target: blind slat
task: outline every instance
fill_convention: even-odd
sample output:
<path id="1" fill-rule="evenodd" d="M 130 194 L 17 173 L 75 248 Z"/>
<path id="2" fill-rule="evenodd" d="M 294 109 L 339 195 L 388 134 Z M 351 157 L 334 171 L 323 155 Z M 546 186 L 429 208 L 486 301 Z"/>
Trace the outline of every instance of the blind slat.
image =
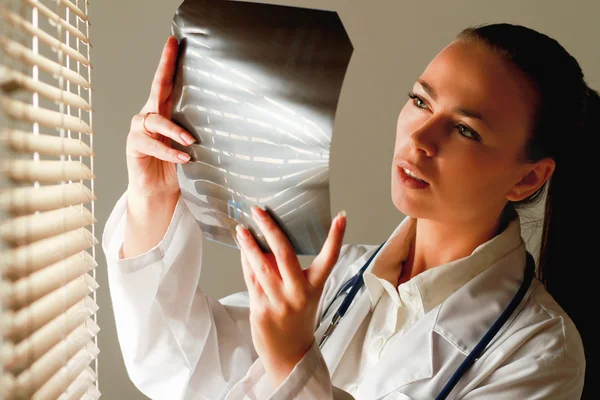
<path id="1" fill-rule="evenodd" d="M 84 323 L 79 325 L 73 330 L 62 332 L 60 336 L 55 337 L 56 340 L 51 343 L 38 341 L 24 340 L 18 345 L 11 348 L 7 347 L 4 351 L 5 356 L 4 361 L 5 370 L 9 371 L 15 375 L 25 370 L 35 361 L 45 354 L 51 349 L 55 348 L 63 337 L 71 335 L 79 329 L 80 333 L 91 332 L 95 335 L 99 332 L 100 328 L 92 319 L 88 318 Z"/>
<path id="2" fill-rule="evenodd" d="M 60 17 L 43 4 L 37 0 L 25 0 L 26 3 L 32 7 L 37 8 L 39 12 L 50 20 L 59 25 L 65 29 L 84 43 L 89 44 L 89 40 L 84 33 L 80 31 L 74 26 Z"/>
<path id="3" fill-rule="evenodd" d="M 61 137 L 22 131 L 13 129 L 5 129 L 0 131 L 0 142 L 6 147 L 16 152 L 27 153 L 32 153 L 36 152 L 46 155 L 56 155 L 85 156 L 90 157 L 95 155 L 91 148 L 84 142 L 75 138 Z"/>
<path id="4" fill-rule="evenodd" d="M 58 63 L 32 51 L 19 43 L 7 38 L 3 36 L 0 36 L 0 45 L 7 54 L 13 58 L 31 66 L 37 66 L 41 69 L 57 77 L 60 76 L 74 84 L 87 89 L 91 88 L 89 82 L 82 76 L 76 72 L 63 66 Z"/>
<path id="5" fill-rule="evenodd" d="M 93 386 L 88 389 L 88 391 L 81 398 L 80 400 L 97 400 L 100 398 L 101 394 L 99 390 L 94 386 Z"/>
<path id="6" fill-rule="evenodd" d="M 97 267 L 97 263 L 91 255 L 86 251 L 80 251 L 80 252 L 71 256 L 67 257 L 49 265 L 39 265 L 35 268 L 24 269 L 19 271 L 23 273 L 22 275 L 17 275 L 13 269 L 12 273 L 4 272 L 4 277 L 9 277 L 15 280 L 19 280 L 37 273 L 41 270 L 46 269 L 50 269 L 57 268 L 55 269 L 68 268 L 78 269 L 87 268 L 83 265 L 89 265 L 93 268 Z"/>
<path id="7" fill-rule="evenodd" d="M 10 342 L 4 340 L 2 351 L 5 360 L 12 361 L 18 363 L 20 358 L 27 354 L 29 350 L 36 351 L 41 354 L 56 345 L 63 337 L 71 332 L 80 325 L 91 320 L 90 317 L 97 312 L 98 307 L 91 297 L 87 297 L 68 309 L 65 313 L 61 314 L 28 337 L 14 345 Z"/>
<path id="8" fill-rule="evenodd" d="M 56 317 L 70 307 L 90 294 L 97 289 L 98 285 L 90 275 L 83 275 L 82 278 L 76 279 L 70 282 L 59 289 L 38 300 L 27 307 L 23 308 L 16 312 L 8 311 L 4 311 L 3 322 L 5 323 L 4 330 L 4 334 L 9 337 L 13 338 L 19 335 L 28 335 L 41 327 Z"/>
<path id="9" fill-rule="evenodd" d="M 42 42 L 54 49 L 62 52 L 74 60 L 86 66 L 90 65 L 89 60 L 75 49 L 72 48 L 41 29 L 34 26 L 29 22 L 18 15 L 0 6 L 0 16 L 9 23 L 16 27 L 20 28 L 25 32 L 32 36 L 36 36 Z"/>
<path id="10" fill-rule="evenodd" d="M 47 381 L 37 381 L 35 374 L 22 374 L 15 378 L 13 391 L 16 395 L 24 398 L 37 399 L 56 399 L 77 377 L 92 362 L 99 352 L 98 347 L 92 342 L 88 342 L 85 347 L 80 350 L 66 362 L 67 363 Z"/>
<path id="11" fill-rule="evenodd" d="M 32 78 L 18 71 L 0 65 L 0 81 L 2 88 L 5 92 L 11 92 L 19 89 L 37 93 L 47 99 L 60 103 L 81 109 L 89 112 L 91 108 L 86 100 L 76 94 L 61 89 L 57 87 Z"/>
<path id="12" fill-rule="evenodd" d="M 96 380 L 96 376 L 93 370 L 88 367 L 77 378 L 57 400 L 77 400 L 81 398 L 91 386 L 93 386 Z"/>
<path id="13" fill-rule="evenodd" d="M 22 278 L 14 282 L 3 282 L 3 289 L 2 300 L 4 304 L 4 308 L 11 309 L 19 308 L 27 305 L 55 290 L 66 283 L 92 270 L 98 264 L 92 259 L 90 264 L 89 259 L 83 258 L 79 255 L 75 255 L 36 272 L 28 276 Z"/>
<path id="14" fill-rule="evenodd" d="M 58 0 L 60 3 L 68 8 L 73 12 L 80 18 L 85 22 L 89 22 L 88 17 L 85 13 L 69 0 Z"/>
<path id="15" fill-rule="evenodd" d="M 69 205 L 86 204 L 96 199 L 89 188 L 82 183 L 73 183 L 58 185 L 51 185 L 36 187 L 15 187 L 0 192 L 0 210 L 4 210 L 9 213 L 19 215 L 32 213 L 36 211 L 47 211 L 64 207 Z"/>
<path id="16" fill-rule="evenodd" d="M 81 326 L 73 331 L 61 341 L 44 354 L 37 355 L 37 359 L 34 359 L 29 368 L 17 374 L 16 368 L 11 368 L 10 371 L 17 376 L 17 383 L 22 382 L 33 383 L 33 386 L 38 388 L 58 371 L 64 364 L 64 362 L 72 357 L 80 350 L 85 347 L 87 343 L 93 339 L 99 331 L 99 327 L 95 324 L 88 326 Z M 30 359 L 36 355 L 31 354 Z"/>
<path id="17" fill-rule="evenodd" d="M 5 250 L 0 253 L 0 264 L 4 265 L 3 273 L 7 276 L 23 276 L 31 271 L 35 271 L 87 249 L 99 243 L 93 234 L 85 228 L 81 228 L 76 230 L 60 235 L 38 241 L 18 248 Z"/>
<path id="18" fill-rule="evenodd" d="M 32 396 L 32 400 L 43 400 L 56 398 L 69 387 L 72 382 L 87 368 L 89 364 L 95 360 L 100 351 L 94 342 L 88 342 L 85 348 L 81 349 L 78 353 L 69 360 L 66 365 L 62 368 L 50 379 Z"/>
<path id="19" fill-rule="evenodd" d="M 82 205 L 77 206 L 70 206 L 60 209 L 9 219 L 4 222 L 0 222 L 0 238 L 14 245 L 22 245 L 70 231 L 90 225 L 97 222 L 89 209 Z"/>
<path id="20" fill-rule="evenodd" d="M 12 397 L 12 393 L 14 388 L 14 378 L 11 374 L 5 373 L 0 377 L 0 399 L 9 399 Z"/>
<path id="21" fill-rule="evenodd" d="M 95 178 L 90 169 L 83 163 L 78 161 L 31 160 L 19 160 L 18 159 L 5 161 L 0 164 L 0 169 L 6 176 L 15 181 L 22 182 L 58 183 L 62 181 L 90 180 Z"/>
<path id="22" fill-rule="evenodd" d="M 31 123 L 38 123 L 43 126 L 53 128 L 62 128 L 71 130 L 77 132 L 92 134 L 91 127 L 84 121 L 77 117 L 50 110 L 43 108 L 33 106 L 5 96 L 0 96 L 0 107 L 10 118 L 24 122 Z"/>

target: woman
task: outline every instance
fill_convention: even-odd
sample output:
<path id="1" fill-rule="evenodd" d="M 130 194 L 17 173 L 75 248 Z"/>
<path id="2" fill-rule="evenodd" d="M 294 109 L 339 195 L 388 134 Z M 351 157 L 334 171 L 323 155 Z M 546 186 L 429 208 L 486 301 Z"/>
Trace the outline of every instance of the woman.
<path id="1" fill-rule="evenodd" d="M 545 221 L 537 276 L 521 301 L 487 347 L 450 392 L 450 398 L 479 399 L 580 399 L 586 365 L 580 334 L 568 314 L 568 275 L 556 276 L 566 256 L 557 250 L 564 237 L 566 192 L 574 168 L 566 161 L 573 150 L 564 139 L 565 131 L 574 137 L 596 132 L 600 105 L 598 94 L 587 86 L 578 63 L 555 41 L 526 27 L 498 24 L 465 30 L 435 57 L 415 83 L 398 118 L 395 150 L 392 165 L 392 201 L 406 216 L 364 272 L 364 286 L 332 335 L 318 347 L 333 313 L 326 309 L 340 289 L 375 253 L 379 246 L 341 245 L 347 220 L 342 212 L 334 219 L 327 241 L 312 265 L 304 273 L 286 238 L 262 209 L 252 210 L 275 255 L 263 254 L 245 228 L 237 227 L 242 266 L 248 291 L 216 301 L 197 288 L 202 260 L 201 232 L 179 194 L 175 163 L 186 163 L 186 157 L 169 146 L 171 139 L 188 146 L 194 139 L 170 121 L 171 84 L 177 49 L 176 39 L 167 40 L 147 105 L 133 118 L 127 142 L 128 188 L 112 212 L 103 237 L 119 337 L 129 375 L 138 388 L 153 399 L 433 399 L 510 302 L 524 280 L 526 252 L 515 207 L 533 202 L 548 185 Z"/>

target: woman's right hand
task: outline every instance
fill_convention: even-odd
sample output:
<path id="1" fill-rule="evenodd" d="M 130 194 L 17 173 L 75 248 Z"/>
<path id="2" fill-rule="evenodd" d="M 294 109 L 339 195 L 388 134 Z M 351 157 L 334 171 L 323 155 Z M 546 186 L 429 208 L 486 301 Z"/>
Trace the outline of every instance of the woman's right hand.
<path id="1" fill-rule="evenodd" d="M 191 134 L 171 121 L 172 95 L 172 84 L 176 65 L 178 49 L 177 39 L 172 35 L 165 44 L 159 65 L 157 69 L 152 83 L 150 96 L 141 111 L 132 118 L 130 129 L 127 139 L 126 152 L 128 175 L 128 193 L 130 197 L 145 198 L 178 198 L 180 191 L 176 171 L 176 163 L 184 164 L 189 160 L 190 156 L 171 147 L 171 139 L 186 146 L 196 141 Z"/>
<path id="2" fill-rule="evenodd" d="M 134 257 L 150 250 L 162 240 L 168 228 L 181 193 L 177 179 L 176 164 L 189 162 L 189 156 L 171 147 L 172 139 L 185 146 L 193 143 L 194 139 L 189 133 L 171 121 L 172 93 L 172 83 L 177 59 L 178 45 L 176 37 L 170 37 L 164 47 L 160 62 L 153 81 L 149 98 L 139 114 L 133 117 L 127 139 L 126 152 L 129 183 L 127 190 L 127 217 L 125 227 L 125 233 L 120 256 L 122 258 Z"/>

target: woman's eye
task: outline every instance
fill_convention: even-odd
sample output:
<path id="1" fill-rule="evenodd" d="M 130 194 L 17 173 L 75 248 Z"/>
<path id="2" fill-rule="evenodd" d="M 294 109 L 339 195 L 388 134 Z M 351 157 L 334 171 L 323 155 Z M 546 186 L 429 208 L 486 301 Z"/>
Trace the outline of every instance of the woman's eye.
<path id="1" fill-rule="evenodd" d="M 461 124 L 460 123 L 457 127 L 461 135 L 462 135 L 470 139 L 478 141 L 481 141 L 480 136 L 474 131 Z"/>
<path id="2" fill-rule="evenodd" d="M 418 96 L 411 92 L 408 93 L 409 98 L 413 99 L 413 104 L 419 108 L 423 109 L 427 109 L 428 108 L 424 101 Z"/>
<path id="3" fill-rule="evenodd" d="M 458 124 L 456 127 L 461 135 L 469 139 L 479 142 L 481 142 L 481 138 L 479 134 L 473 130 L 462 124 Z M 427 109 L 429 108 L 422 98 L 416 95 L 412 92 L 408 92 L 409 98 L 413 100 L 413 104 L 417 107 L 421 109 Z"/>

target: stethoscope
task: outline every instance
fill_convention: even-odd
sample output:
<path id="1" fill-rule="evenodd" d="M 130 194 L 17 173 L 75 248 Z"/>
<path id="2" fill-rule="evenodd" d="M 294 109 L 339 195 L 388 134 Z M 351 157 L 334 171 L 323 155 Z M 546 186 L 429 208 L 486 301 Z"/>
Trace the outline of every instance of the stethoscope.
<path id="1" fill-rule="evenodd" d="M 511 316 L 524 297 L 530 286 L 535 272 L 535 263 L 532 255 L 526 251 L 526 264 L 524 278 L 518 290 L 509 304 L 494 323 L 484 335 L 466 358 L 456 370 L 436 398 L 436 400 L 442 400 L 446 398 L 473 363 L 479 358 L 487 346 L 499 331 L 504 324 Z M 346 313 L 358 292 L 364 284 L 363 273 L 384 245 L 385 241 L 369 258 L 360 270 L 342 286 L 328 306 L 323 314 L 322 322 L 334 302 L 341 296 L 346 296 L 340 306 L 336 311 L 329 325 L 320 341 L 319 346 L 321 348 L 334 331 L 341 319 Z"/>

